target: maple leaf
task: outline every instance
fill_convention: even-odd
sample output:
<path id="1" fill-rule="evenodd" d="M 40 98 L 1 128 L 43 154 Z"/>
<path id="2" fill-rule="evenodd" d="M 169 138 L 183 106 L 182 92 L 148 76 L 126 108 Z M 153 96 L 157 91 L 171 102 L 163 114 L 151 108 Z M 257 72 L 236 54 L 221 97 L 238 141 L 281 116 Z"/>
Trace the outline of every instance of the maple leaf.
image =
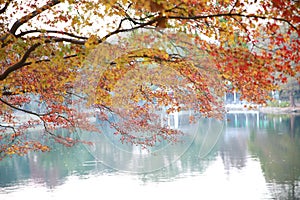
<path id="1" fill-rule="evenodd" d="M 161 1 L 156 0 L 108 1 L 67 1 L 53 0 L 42 2 L 34 0 L 29 4 L 25 1 L 4 1 L 0 3 L 0 137 L 0 157 L 26 154 L 30 151 L 50 151 L 50 146 L 45 141 L 54 141 L 67 146 L 72 146 L 79 142 L 88 143 L 90 141 L 80 141 L 71 131 L 77 128 L 88 131 L 99 131 L 98 127 L 90 121 L 91 114 L 96 115 L 94 110 L 98 108 L 97 118 L 109 123 L 122 137 L 122 141 L 136 144 L 153 146 L 159 140 L 176 141 L 176 136 L 179 132 L 161 124 L 157 112 L 163 110 L 170 114 L 186 110 L 192 110 L 203 116 L 221 118 L 224 110 L 222 101 L 225 91 L 239 91 L 242 99 L 252 103 L 262 104 L 271 99 L 270 92 L 279 88 L 277 84 L 289 83 L 289 77 L 299 78 L 299 18 L 299 2 L 295 1 L 269 0 L 256 2 L 256 9 L 249 9 L 252 2 L 245 1 L 227 0 L 216 3 L 212 1 L 177 0 Z M 43 136 L 49 139 L 28 137 L 28 129 L 43 127 Z M 138 137 L 135 133 L 146 133 L 149 129 L 157 133 L 152 137 Z M 70 130 L 64 136 L 59 134 L 59 129 Z M 110 121 L 111 116 L 118 116 L 119 122 Z M 189 121 L 196 121 L 192 116 Z"/>

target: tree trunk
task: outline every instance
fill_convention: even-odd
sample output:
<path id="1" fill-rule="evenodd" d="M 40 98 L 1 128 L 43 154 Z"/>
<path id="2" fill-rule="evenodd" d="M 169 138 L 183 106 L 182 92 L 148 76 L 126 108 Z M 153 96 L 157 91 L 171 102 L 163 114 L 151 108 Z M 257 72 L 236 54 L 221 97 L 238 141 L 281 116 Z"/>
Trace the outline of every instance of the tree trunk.
<path id="1" fill-rule="evenodd" d="M 290 103 L 291 108 L 292 107 L 296 107 L 295 102 L 294 95 L 294 91 L 291 91 L 289 95 Z"/>

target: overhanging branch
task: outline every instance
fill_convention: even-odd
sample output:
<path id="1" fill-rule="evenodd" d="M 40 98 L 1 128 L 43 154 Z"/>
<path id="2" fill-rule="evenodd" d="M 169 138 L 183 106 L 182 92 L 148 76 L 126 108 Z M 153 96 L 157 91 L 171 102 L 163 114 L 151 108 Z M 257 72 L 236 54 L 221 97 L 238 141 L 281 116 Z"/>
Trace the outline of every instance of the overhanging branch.
<path id="1" fill-rule="evenodd" d="M 31 111 L 20 108 L 19 108 L 0 98 L 0 102 L 1 102 L 6 105 L 13 109 L 29 114 L 33 115 L 39 118 L 41 121 L 44 128 L 45 132 L 52 136 L 58 141 L 65 144 L 66 145 L 71 145 L 71 146 L 80 141 L 77 140 L 72 140 L 72 141 L 59 135 L 56 135 L 49 130 L 47 124 L 47 122 L 43 119 L 43 115 L 44 116 L 52 114 L 51 112 L 42 114 L 33 112 Z M 65 117 L 61 115 L 56 116 L 59 118 L 63 118 L 65 120 L 73 126 L 75 126 L 75 124 Z M 7 128 L 11 128 L 14 132 L 15 130 L 15 128 L 11 126 L 5 126 L 0 124 L 0 127 Z"/>
<path id="2" fill-rule="evenodd" d="M 9 5 L 12 0 L 8 0 L 5 4 L 3 8 L 0 10 L 0 14 L 1 14 L 5 13 Z"/>
<path id="3" fill-rule="evenodd" d="M 42 44 L 39 42 L 30 47 L 24 54 L 21 60 L 15 64 L 7 68 L 0 76 L 0 81 L 4 80 L 10 73 L 30 64 L 33 64 L 30 62 L 26 63 L 26 61 L 27 59 L 34 50 Z M 60 42 L 69 42 L 74 44 L 83 45 L 84 45 L 85 41 L 72 39 L 68 38 L 51 37 L 51 38 L 46 40 L 45 43 Z M 76 56 L 66 56 L 66 58 L 74 57 Z M 43 62 L 41 61 L 36 61 L 39 62 Z"/>
<path id="4" fill-rule="evenodd" d="M 0 97 L 0 102 L 1 102 L 6 105 L 13 109 L 29 114 L 39 117 L 39 118 L 43 116 L 49 115 L 51 113 L 46 113 L 40 114 L 42 113 L 36 113 L 29 110 L 24 110 L 26 109 L 19 108 L 6 101 L 1 98 Z"/>
<path id="5" fill-rule="evenodd" d="M 16 35 L 15 34 L 19 27 L 26 23 L 30 20 L 38 15 L 44 11 L 47 10 L 52 7 L 60 3 L 62 1 L 58 0 L 53 0 L 51 1 L 45 5 L 36 9 L 36 10 L 30 13 L 25 16 L 24 16 L 15 22 L 9 32 L 14 35 Z"/>
<path id="6" fill-rule="evenodd" d="M 30 55 L 37 47 L 41 45 L 40 43 L 35 43 L 37 44 L 32 45 L 25 53 L 22 58 L 19 62 L 7 68 L 0 76 L 0 81 L 4 80 L 8 75 L 14 71 L 15 71 L 23 67 L 25 62 L 26 62 L 27 59 Z"/>
<path id="7" fill-rule="evenodd" d="M 79 36 L 74 34 L 62 31 L 52 30 L 41 30 L 35 29 L 37 30 L 32 30 L 24 31 L 16 35 L 17 39 L 19 37 L 27 36 L 26 35 L 34 33 L 41 33 L 54 34 L 67 36 L 78 39 L 87 40 L 88 38 L 83 36 Z"/>
<path id="8" fill-rule="evenodd" d="M 23 67 L 26 66 L 30 65 L 34 63 L 51 62 L 50 61 L 52 60 L 50 59 L 43 59 L 33 62 L 27 62 L 23 64 Z M 63 59 L 67 59 L 77 57 L 78 55 L 79 54 L 74 54 L 72 55 L 64 56 Z"/>
<path id="9" fill-rule="evenodd" d="M 233 13 L 219 13 L 217 14 L 205 15 L 187 16 L 162 16 L 161 18 L 169 19 L 173 19 L 182 20 L 182 19 L 189 20 L 193 19 L 193 20 L 210 18 L 225 17 L 241 17 L 248 18 L 265 19 L 272 19 L 276 21 L 279 21 L 284 22 L 288 24 L 294 29 L 297 31 L 298 31 L 297 27 L 296 27 L 288 20 L 283 18 L 264 16 L 252 14 Z"/>

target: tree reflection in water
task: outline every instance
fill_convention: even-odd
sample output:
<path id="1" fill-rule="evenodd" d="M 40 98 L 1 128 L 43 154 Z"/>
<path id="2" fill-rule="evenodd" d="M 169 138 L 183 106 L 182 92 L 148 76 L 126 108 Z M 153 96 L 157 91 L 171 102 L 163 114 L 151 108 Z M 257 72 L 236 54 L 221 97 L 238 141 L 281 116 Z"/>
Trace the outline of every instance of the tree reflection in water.
<path id="1" fill-rule="evenodd" d="M 253 155 L 257 156 L 261 162 L 261 166 L 265 176 L 266 181 L 269 183 L 269 187 L 271 191 L 276 199 L 295 199 L 300 197 L 300 145 L 300 116 L 291 114 L 289 115 L 264 115 L 258 130 L 251 132 L 251 140 L 249 140 L 249 148 Z"/>
<path id="2" fill-rule="evenodd" d="M 254 159 L 259 162 L 271 197 L 278 199 L 295 199 L 300 196 L 300 188 L 299 184 L 300 170 L 300 115 L 228 114 L 225 126 L 212 119 L 203 119 L 196 124 L 188 127 L 197 134 L 188 134 L 182 137 L 191 143 L 187 146 L 183 142 L 169 146 L 162 151 L 153 151 L 149 153 L 139 153 L 135 146 L 126 145 L 121 148 L 131 153 L 116 153 L 114 146 L 110 143 L 104 140 L 97 140 L 97 146 L 94 147 L 97 152 L 92 152 L 83 145 L 78 145 L 72 148 L 67 148 L 57 144 L 53 147 L 55 151 L 44 153 L 31 153 L 24 157 L 15 157 L 6 159 L 0 162 L 0 188 L 17 188 L 25 182 L 32 181 L 38 184 L 46 185 L 49 189 L 65 183 L 69 176 L 75 175 L 83 178 L 96 175 L 107 174 L 115 175 L 123 173 L 107 166 L 95 159 L 95 154 L 113 163 L 116 169 L 122 169 L 139 164 L 149 155 L 151 159 L 141 164 L 149 170 L 150 166 L 161 166 L 162 161 L 169 164 L 150 172 L 135 174 L 141 182 L 170 182 L 184 177 L 195 176 L 201 176 L 216 160 L 224 164 L 217 169 L 225 169 L 226 176 L 230 177 L 230 173 L 236 174 L 236 169 L 241 172 L 249 166 L 249 162 Z M 116 139 L 110 141 L 118 147 L 122 144 Z M 165 146 L 161 145 L 158 149 Z"/>

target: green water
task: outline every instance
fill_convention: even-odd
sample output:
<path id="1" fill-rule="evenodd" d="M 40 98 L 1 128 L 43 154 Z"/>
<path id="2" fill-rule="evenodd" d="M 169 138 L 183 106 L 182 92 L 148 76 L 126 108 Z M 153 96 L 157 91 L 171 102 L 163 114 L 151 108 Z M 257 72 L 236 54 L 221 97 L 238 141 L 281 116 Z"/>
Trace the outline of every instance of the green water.
<path id="1" fill-rule="evenodd" d="M 128 199 L 160 199 L 164 198 L 173 199 L 183 198 L 198 199 L 296 199 L 300 197 L 300 115 L 270 115 L 254 113 L 238 114 L 227 114 L 226 120 L 222 122 L 211 119 L 202 119 L 196 124 L 190 125 L 184 124 L 179 126 L 186 134 L 180 138 L 181 142 L 174 144 L 163 143 L 152 149 L 144 150 L 132 145 L 121 144 L 118 139 L 110 134 L 92 134 L 80 133 L 79 137 L 86 139 L 93 137 L 95 145 L 91 146 L 81 145 L 72 148 L 68 148 L 57 145 L 53 146 L 53 151 L 46 153 L 32 153 L 23 157 L 14 157 L 6 159 L 0 162 L 0 199 L 44 199 L 95 198 L 99 199 L 103 197 L 111 199 L 123 198 Z"/>

